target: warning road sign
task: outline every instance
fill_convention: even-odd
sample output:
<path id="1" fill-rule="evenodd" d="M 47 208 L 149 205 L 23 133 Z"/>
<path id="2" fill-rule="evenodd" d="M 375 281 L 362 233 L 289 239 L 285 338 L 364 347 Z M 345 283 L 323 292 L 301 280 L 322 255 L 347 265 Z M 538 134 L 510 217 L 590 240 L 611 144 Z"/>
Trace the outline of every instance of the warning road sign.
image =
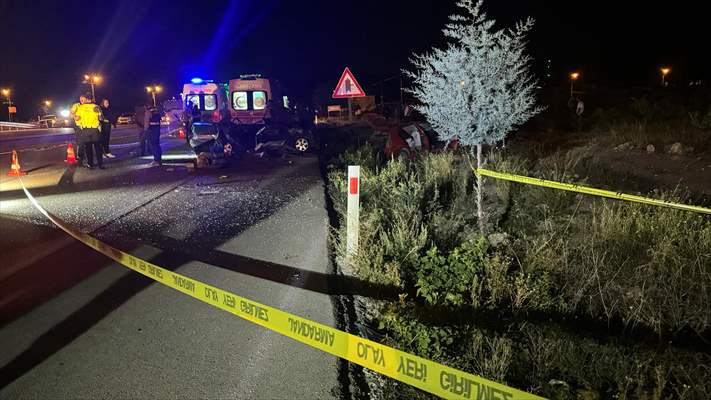
<path id="1" fill-rule="evenodd" d="M 347 66 L 346 67 L 333 93 L 332 98 L 345 98 L 363 97 L 367 96 Z"/>

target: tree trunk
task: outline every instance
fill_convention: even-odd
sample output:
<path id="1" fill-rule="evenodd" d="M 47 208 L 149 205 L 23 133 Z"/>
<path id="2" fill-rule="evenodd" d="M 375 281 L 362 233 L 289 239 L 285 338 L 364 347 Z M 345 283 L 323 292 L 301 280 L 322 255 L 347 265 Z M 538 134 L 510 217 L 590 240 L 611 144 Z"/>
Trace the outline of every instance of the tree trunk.
<path id="1" fill-rule="evenodd" d="M 477 171 L 477 215 L 479 228 L 481 234 L 484 234 L 484 221 L 483 198 L 483 176 Z M 483 166 L 482 157 L 482 145 L 477 143 L 477 170 L 481 168 Z"/>

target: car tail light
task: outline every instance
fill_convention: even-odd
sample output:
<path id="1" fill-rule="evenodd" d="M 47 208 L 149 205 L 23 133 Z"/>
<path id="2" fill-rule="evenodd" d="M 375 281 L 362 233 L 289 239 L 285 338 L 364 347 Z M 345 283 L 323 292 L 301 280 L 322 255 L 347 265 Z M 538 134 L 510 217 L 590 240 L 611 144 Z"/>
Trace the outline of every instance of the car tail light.
<path id="1" fill-rule="evenodd" d="M 212 114 L 212 118 L 213 122 L 219 122 L 220 120 L 220 115 L 219 111 L 214 111 Z"/>

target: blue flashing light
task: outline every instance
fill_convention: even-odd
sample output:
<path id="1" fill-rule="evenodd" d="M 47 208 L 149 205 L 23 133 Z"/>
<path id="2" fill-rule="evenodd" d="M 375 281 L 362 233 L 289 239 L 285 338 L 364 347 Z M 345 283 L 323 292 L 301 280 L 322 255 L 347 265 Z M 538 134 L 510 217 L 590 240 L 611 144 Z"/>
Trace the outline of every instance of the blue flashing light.
<path id="1" fill-rule="evenodd" d="M 194 77 L 196 78 L 192 78 L 191 81 L 194 84 L 201 84 L 203 83 L 203 79 L 202 79 L 198 77 Z"/>

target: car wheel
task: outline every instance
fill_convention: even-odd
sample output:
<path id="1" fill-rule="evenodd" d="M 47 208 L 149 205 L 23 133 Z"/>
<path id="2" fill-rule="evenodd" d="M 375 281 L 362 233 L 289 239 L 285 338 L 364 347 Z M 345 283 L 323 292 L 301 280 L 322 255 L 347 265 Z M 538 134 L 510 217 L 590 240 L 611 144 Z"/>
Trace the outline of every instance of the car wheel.
<path id="1" fill-rule="evenodd" d="M 396 159 L 404 162 L 409 160 L 410 158 L 410 151 L 404 148 L 398 151 L 396 155 Z"/>
<path id="2" fill-rule="evenodd" d="M 298 151 L 303 153 L 309 150 L 310 146 L 310 141 L 305 137 L 299 137 L 295 140 L 294 145 L 294 149 L 295 147 Z"/>
<path id="3" fill-rule="evenodd" d="M 223 151 L 226 156 L 228 157 L 232 156 L 233 150 L 233 148 L 231 144 L 230 143 L 226 143 L 223 147 Z"/>

